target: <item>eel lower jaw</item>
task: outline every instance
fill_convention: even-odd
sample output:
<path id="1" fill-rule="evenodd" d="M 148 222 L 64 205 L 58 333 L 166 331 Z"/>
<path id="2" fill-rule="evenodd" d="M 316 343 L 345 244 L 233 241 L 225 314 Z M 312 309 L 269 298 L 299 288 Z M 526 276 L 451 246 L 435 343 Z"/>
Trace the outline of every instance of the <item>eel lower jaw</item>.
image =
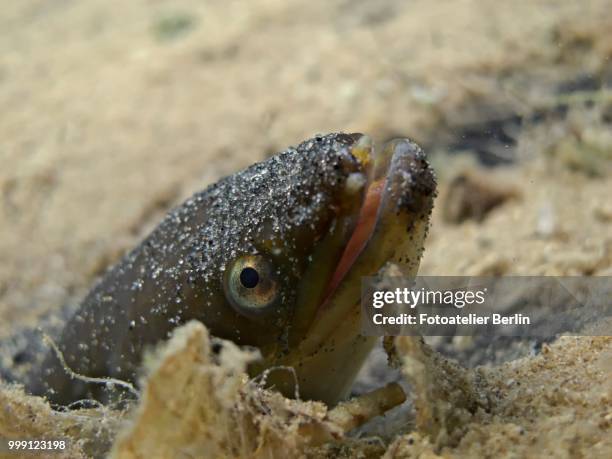
<path id="1" fill-rule="evenodd" d="M 290 366 L 295 369 L 300 394 L 303 398 L 319 400 L 334 404 L 347 394 L 357 373 L 376 341 L 376 337 L 361 336 L 361 282 L 363 277 L 376 275 L 388 262 L 398 263 L 406 276 L 416 275 L 435 195 L 435 179 L 420 148 L 408 140 L 400 139 L 388 143 L 379 153 L 375 154 L 369 172 L 368 188 L 358 222 L 330 281 L 323 301 L 320 305 L 304 339 L 279 361 L 279 365 Z M 274 383 L 281 387 L 287 385 L 279 380 Z"/>

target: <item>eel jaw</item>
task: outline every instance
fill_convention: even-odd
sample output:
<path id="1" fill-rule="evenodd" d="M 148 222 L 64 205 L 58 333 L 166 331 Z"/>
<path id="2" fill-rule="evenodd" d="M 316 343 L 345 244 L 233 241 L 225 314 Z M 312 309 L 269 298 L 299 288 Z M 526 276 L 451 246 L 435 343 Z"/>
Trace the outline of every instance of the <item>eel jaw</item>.
<path id="1" fill-rule="evenodd" d="M 320 306 L 304 339 L 276 364 L 295 368 L 301 398 L 320 400 L 332 405 L 347 395 L 354 378 L 378 338 L 361 336 L 361 278 L 375 275 L 388 263 L 396 263 L 407 277 L 417 273 L 436 189 L 435 179 L 422 151 L 417 145 L 406 139 L 397 139 L 386 144 L 382 151 L 374 155 L 370 168 L 369 186 L 358 224 L 331 279 L 325 299 Z M 293 393 L 294 386 L 293 379 L 284 372 L 278 372 L 273 384 L 286 394 Z M 367 146 L 365 142 L 357 142 L 357 148 Z M 361 161 L 368 157 L 355 155 Z"/>

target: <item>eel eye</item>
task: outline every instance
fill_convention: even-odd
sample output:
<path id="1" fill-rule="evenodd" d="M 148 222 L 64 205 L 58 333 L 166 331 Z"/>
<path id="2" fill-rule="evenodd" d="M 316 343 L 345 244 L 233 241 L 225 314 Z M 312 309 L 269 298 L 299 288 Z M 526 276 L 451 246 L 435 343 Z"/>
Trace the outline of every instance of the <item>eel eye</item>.
<path id="1" fill-rule="evenodd" d="M 245 315 L 256 315 L 264 312 L 277 302 L 279 291 L 279 284 L 272 263 L 264 257 L 257 255 L 245 255 L 232 262 L 226 273 L 224 284 L 225 295 L 233 307 L 239 312 Z"/>

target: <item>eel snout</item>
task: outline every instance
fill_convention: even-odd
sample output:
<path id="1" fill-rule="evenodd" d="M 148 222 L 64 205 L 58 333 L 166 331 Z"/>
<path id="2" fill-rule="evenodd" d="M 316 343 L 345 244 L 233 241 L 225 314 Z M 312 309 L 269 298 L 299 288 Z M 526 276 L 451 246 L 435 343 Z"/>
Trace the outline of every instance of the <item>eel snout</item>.
<path id="1" fill-rule="evenodd" d="M 299 344 L 280 364 L 296 368 L 300 393 L 305 398 L 318 399 L 333 404 L 346 395 L 356 375 L 376 341 L 375 337 L 361 336 L 361 283 L 363 278 L 376 275 L 389 263 L 396 263 L 407 277 L 417 273 L 436 192 L 436 180 L 423 152 L 419 146 L 407 139 L 399 139 L 389 142 L 378 152 L 374 151 L 368 138 L 364 136 L 356 144 L 353 153 L 362 163 L 367 163 L 368 177 L 367 188 L 357 223 L 332 276 L 322 301 L 307 333 Z M 284 386 L 277 380 L 277 386 Z"/>

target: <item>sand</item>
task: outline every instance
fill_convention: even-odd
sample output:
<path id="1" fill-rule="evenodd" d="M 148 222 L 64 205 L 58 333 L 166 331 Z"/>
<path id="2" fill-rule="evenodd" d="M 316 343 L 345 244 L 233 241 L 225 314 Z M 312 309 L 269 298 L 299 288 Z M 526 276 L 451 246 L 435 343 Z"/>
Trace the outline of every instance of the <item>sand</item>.
<path id="1" fill-rule="evenodd" d="M 502 3 L 491 0 L 346 2 L 325 2 L 256 0 L 248 2 L 54 1 L 23 0 L 2 5 L 0 53 L 0 264 L 0 350 L 3 366 L 20 366 L 14 360 L 24 343 L 13 338 L 41 324 L 57 327 L 102 272 L 149 231 L 170 207 L 219 178 L 317 132 L 366 131 L 379 142 L 397 135 L 412 137 L 427 149 L 440 178 L 440 193 L 420 274 L 485 275 L 489 274 L 612 275 L 612 209 L 610 205 L 612 41 L 612 3 L 606 0 Z M 440 436 L 416 418 L 378 442 L 349 438 L 326 420 L 327 407 L 289 404 L 291 409 L 312 420 L 316 433 L 274 436 L 282 451 L 307 456 L 354 457 L 513 456 L 610 457 L 612 341 L 604 337 L 563 338 L 544 346 L 541 353 L 467 372 L 480 375 L 490 407 L 461 416 L 463 428 Z M 101 455 L 110 449 L 117 432 L 135 432 L 133 412 L 121 416 L 102 410 L 57 415 L 41 400 L 25 397 L 16 387 L 3 386 L 0 435 L 37 438 L 47 432 L 75 439 L 66 457 Z M 458 223 L 444 216 L 448 185 L 466 169 L 494 187 L 502 183 L 513 194 L 482 217 Z M 405 378 L 424 389 L 413 394 L 415 406 L 437 406 L 436 397 L 427 392 L 428 382 L 404 366 Z M 260 430 L 245 434 L 244 457 L 269 451 L 256 449 Z M 475 152 L 483 162 L 506 164 L 496 169 L 483 169 L 458 151 Z M 294 432 L 291 422 L 266 418 L 278 432 Z M 280 408 L 284 402 L 264 393 L 264 402 Z M 228 422 L 236 422 L 229 394 Z M 237 383 L 235 395 L 245 390 Z"/>

